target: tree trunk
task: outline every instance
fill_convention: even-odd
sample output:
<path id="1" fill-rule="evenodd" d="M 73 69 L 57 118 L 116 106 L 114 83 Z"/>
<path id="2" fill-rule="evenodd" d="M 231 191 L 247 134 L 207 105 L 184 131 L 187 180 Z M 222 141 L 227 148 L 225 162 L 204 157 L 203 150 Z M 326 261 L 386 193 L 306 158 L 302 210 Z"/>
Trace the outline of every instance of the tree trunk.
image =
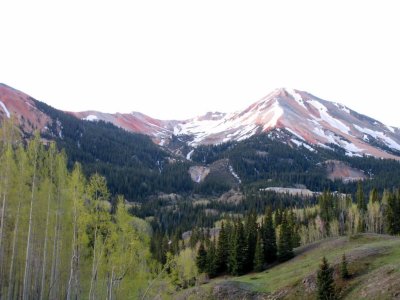
<path id="1" fill-rule="evenodd" d="M 18 232 L 19 224 L 21 202 L 21 200 L 20 199 L 18 206 L 16 218 L 16 221 L 14 229 L 12 247 L 12 251 L 10 264 L 9 277 L 8 295 L 8 299 L 13 299 L 13 294 L 15 282 L 14 284 L 14 268 L 16 253 L 17 248 L 16 248 Z"/>
<path id="2" fill-rule="evenodd" d="M 70 274 L 68 283 L 67 296 L 67 300 L 70 300 L 71 295 L 72 283 L 75 272 L 74 266 L 75 267 L 76 266 L 77 254 L 77 202 L 76 195 L 74 192 L 74 218 L 73 222 L 74 226 L 73 231 L 72 250 L 72 254 L 70 264 Z"/>
<path id="3" fill-rule="evenodd" d="M 51 200 L 50 191 L 49 189 L 48 202 L 47 210 L 46 223 L 45 235 L 44 246 L 43 254 L 42 267 L 41 285 L 40 292 L 40 299 L 43 299 L 45 292 L 45 279 L 47 260 L 47 250 L 48 236 L 48 232 L 50 213 L 50 202 Z M 52 186 L 48 187 L 51 188 L 51 187 Z"/>
<path id="4" fill-rule="evenodd" d="M 92 268 L 91 280 L 89 294 L 89 300 L 93 299 L 92 298 L 92 293 L 94 286 L 95 281 L 96 261 L 96 253 L 97 235 L 97 231 L 98 229 L 96 225 L 96 227 L 94 237 L 93 253 Z"/>
<path id="5" fill-rule="evenodd" d="M 55 237 L 54 235 L 53 247 L 53 251 L 51 271 L 51 278 L 50 282 L 51 286 L 49 294 L 51 299 L 55 299 L 60 297 L 57 297 L 57 292 L 59 292 L 59 290 L 57 286 L 58 284 L 58 275 L 59 271 L 58 270 L 59 266 L 60 240 L 60 230 L 61 226 L 60 221 L 60 206 L 61 198 L 60 191 L 61 187 L 59 186 L 58 185 L 57 197 L 56 220 L 54 229 Z"/>
<path id="6" fill-rule="evenodd" d="M 113 293 L 113 289 L 114 273 L 114 267 L 113 265 L 112 270 L 111 276 L 109 282 L 109 287 L 108 300 L 112 300 Z"/>
<path id="7" fill-rule="evenodd" d="M 33 215 L 34 192 L 35 190 L 36 173 L 37 163 L 37 149 L 36 149 L 34 165 L 34 172 L 32 180 L 31 199 L 30 203 L 29 224 L 28 230 L 27 245 L 26 249 L 25 266 L 23 284 L 23 293 L 22 298 L 24 299 L 28 299 L 29 295 L 29 290 L 28 283 L 29 285 L 30 266 L 29 267 L 30 261 L 31 244 L 32 236 L 31 238 L 32 233 Z"/>
<path id="8" fill-rule="evenodd" d="M 56 286 L 57 268 L 58 242 L 59 236 L 58 238 L 59 231 L 58 227 L 59 217 L 59 212 L 57 207 L 56 214 L 56 220 L 54 228 L 54 232 L 55 234 L 53 244 L 52 263 L 51 268 L 50 289 L 49 293 L 50 297 L 50 298 L 54 299 L 55 297 L 54 293 L 56 289 L 55 284 Z"/>
<path id="9" fill-rule="evenodd" d="M 3 198 L 2 205 L 1 218 L 0 223 L 1 221 L 0 234 L 0 283 L 0 300 L 2 297 L 3 288 L 5 287 L 6 281 L 2 279 L 4 278 L 5 280 L 5 275 L 3 278 L 3 256 L 4 258 L 3 251 L 3 242 L 2 244 L 3 238 L 3 234 L 5 218 L 6 197 L 6 194 L 4 190 L 3 193 Z"/>

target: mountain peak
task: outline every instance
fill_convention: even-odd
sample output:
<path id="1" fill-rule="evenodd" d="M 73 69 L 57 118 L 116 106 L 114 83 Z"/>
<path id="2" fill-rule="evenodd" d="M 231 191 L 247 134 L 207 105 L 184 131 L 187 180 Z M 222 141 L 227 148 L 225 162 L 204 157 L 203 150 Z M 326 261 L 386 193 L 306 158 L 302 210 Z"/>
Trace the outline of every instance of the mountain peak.
<path id="1" fill-rule="evenodd" d="M 182 121 L 160 121 L 138 113 L 125 117 L 119 116 L 114 118 L 108 117 L 108 121 L 128 130 L 149 135 L 159 144 L 166 145 L 173 135 L 189 135 L 188 144 L 195 147 L 202 144 L 217 144 L 230 141 L 240 141 L 261 133 L 268 133 L 276 129 L 280 130 L 277 135 L 284 139 L 283 141 L 294 146 L 302 145 L 308 149 L 313 149 L 314 146 L 329 148 L 333 146 L 341 148 L 350 156 L 372 155 L 372 156 L 398 159 L 400 155 L 400 132 L 372 119 L 353 112 L 345 106 L 334 102 L 325 101 L 306 92 L 292 88 L 282 87 L 274 90 L 270 93 L 241 111 L 227 114 L 216 112 L 209 112 L 202 116 Z"/>
<path id="2" fill-rule="evenodd" d="M 278 137 L 284 142 L 295 147 L 301 145 L 308 149 L 314 149 L 315 147 L 342 148 L 348 156 L 358 156 L 369 155 L 377 157 L 400 159 L 400 130 L 385 125 L 371 118 L 357 113 L 338 103 L 323 100 L 308 93 L 300 90 L 283 87 L 274 90 L 263 98 L 241 111 L 227 114 L 219 112 L 209 112 L 202 116 L 186 120 L 158 120 L 139 112 L 110 114 L 91 111 L 76 113 L 70 113 L 78 118 L 91 121 L 98 120 L 109 122 L 128 131 L 145 134 L 151 137 L 155 143 L 165 146 L 176 136 L 187 136 L 183 139 L 191 146 L 195 147 L 202 144 L 218 144 L 230 141 L 240 141 L 258 134 L 274 132 L 271 137 Z M 14 115 L 21 128 L 24 132 L 31 132 L 36 129 L 45 131 L 51 118 L 38 108 L 37 102 L 29 96 L 4 84 L 0 84 L 0 118 L 6 118 Z"/>

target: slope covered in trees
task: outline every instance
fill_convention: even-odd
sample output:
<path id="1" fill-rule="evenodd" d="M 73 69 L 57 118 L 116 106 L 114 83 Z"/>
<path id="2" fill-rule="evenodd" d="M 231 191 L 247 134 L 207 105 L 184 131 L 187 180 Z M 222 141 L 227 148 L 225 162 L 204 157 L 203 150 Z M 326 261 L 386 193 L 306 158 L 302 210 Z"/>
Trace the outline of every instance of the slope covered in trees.
<path id="1" fill-rule="evenodd" d="M 128 132 L 104 121 L 92 122 L 78 119 L 73 116 L 53 108 L 42 102 L 34 100 L 37 107 L 51 117 L 52 122 L 49 126 L 49 132 L 43 136 L 56 141 L 59 149 L 64 149 L 68 156 L 68 162 L 71 167 L 75 161 L 81 162 L 85 175 L 97 172 L 106 177 L 110 190 L 115 194 L 122 194 L 131 201 L 139 201 L 160 191 L 167 193 L 178 192 L 184 193 L 193 190 L 193 184 L 188 173 L 189 164 L 181 161 L 170 164 L 168 159 L 170 154 L 153 143 L 148 136 Z"/>
<path id="2" fill-rule="evenodd" d="M 0 146 L 0 279 L 0 299 L 7 299 L 106 299 L 133 297 L 144 291 L 149 273 L 149 229 L 145 222 L 131 216 L 126 209 L 123 198 L 119 197 L 114 201 L 115 205 L 110 204 L 111 196 L 107 187 L 105 178 L 95 173 L 87 181 L 79 164 L 75 164 L 72 171 L 68 171 L 66 154 L 58 151 L 54 143 L 45 147 L 37 134 L 24 145 L 11 125 L 7 123 L 1 127 Z"/>
<path id="3" fill-rule="evenodd" d="M 270 207 L 262 217 L 254 212 L 231 215 L 227 214 L 215 223 L 216 227 L 196 227 L 189 233 L 182 235 L 177 231 L 172 235 L 158 233 L 153 238 L 152 245 L 164 245 L 163 240 L 170 240 L 170 246 L 152 247 L 153 255 L 162 262 L 174 262 L 174 266 L 183 270 L 189 265 L 193 272 L 169 272 L 170 282 L 179 290 L 204 282 L 204 273 L 209 279 L 222 275 L 240 276 L 252 272 L 259 272 L 267 269 L 267 273 L 272 273 L 275 265 L 280 265 L 285 262 L 298 259 L 295 255 L 301 253 L 313 245 L 329 238 L 334 239 L 345 237 L 350 240 L 367 232 L 369 236 L 386 238 L 390 235 L 400 235 L 400 229 L 397 225 L 400 218 L 400 195 L 399 190 L 386 190 L 383 194 L 378 193 L 376 189 L 372 189 L 369 194 L 365 192 L 363 186 L 359 183 L 354 202 L 350 195 L 334 194 L 326 191 L 318 199 L 318 204 L 298 208 L 289 206 L 285 209 L 278 208 L 273 211 Z M 341 261 L 337 277 L 347 280 L 349 276 L 346 257 L 343 252 L 340 257 Z M 327 247 L 324 254 L 328 255 L 331 248 Z"/>
<path id="4" fill-rule="evenodd" d="M 311 151 L 304 147 L 295 147 L 273 136 L 279 133 L 273 132 L 268 135 L 259 135 L 240 142 L 231 142 L 219 145 L 204 145 L 196 148 L 191 157 L 194 162 L 209 164 L 226 157 L 242 181 L 245 189 L 254 188 L 264 188 L 270 186 L 278 186 L 289 187 L 301 184 L 314 191 L 320 191 L 327 190 L 354 193 L 357 187 L 357 182 L 343 182 L 339 180 L 332 181 L 327 178 L 327 172 L 323 162 L 334 160 L 345 162 L 352 167 L 363 171 L 370 178 L 363 184 L 369 189 L 376 188 L 381 191 L 386 188 L 397 187 L 400 180 L 400 163 L 393 160 L 384 160 L 371 157 L 350 157 L 345 154 L 344 150 L 332 145 L 331 149 L 314 147 L 316 151 Z M 280 138 L 284 135 L 284 131 L 279 131 Z"/>
<path id="5" fill-rule="evenodd" d="M 396 299 L 399 291 L 400 274 L 399 270 L 400 254 L 400 238 L 395 237 L 365 233 L 349 237 L 348 236 L 326 239 L 295 249 L 295 258 L 284 263 L 272 266 L 265 272 L 253 273 L 239 277 L 221 277 L 210 281 L 206 284 L 190 289 L 180 291 L 175 297 L 185 299 L 230 299 L 234 300 L 245 299 L 318 299 L 318 273 L 322 259 L 324 255 L 333 269 L 333 276 L 335 291 L 335 295 L 339 299 Z M 341 279 L 341 265 L 343 253 L 345 253 L 348 263 L 349 278 Z"/>

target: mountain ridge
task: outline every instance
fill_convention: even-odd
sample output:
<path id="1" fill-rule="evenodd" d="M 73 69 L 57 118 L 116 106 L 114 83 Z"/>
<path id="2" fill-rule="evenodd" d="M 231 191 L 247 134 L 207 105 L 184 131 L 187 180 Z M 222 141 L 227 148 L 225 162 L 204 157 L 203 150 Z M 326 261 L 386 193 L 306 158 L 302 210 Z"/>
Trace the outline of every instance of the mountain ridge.
<path id="1" fill-rule="evenodd" d="M 344 149 L 348 155 L 353 156 L 371 155 L 376 157 L 396 159 L 400 156 L 400 129 L 388 126 L 372 118 L 358 113 L 342 104 L 321 99 L 307 92 L 285 88 L 278 88 L 249 106 L 244 110 L 232 113 L 209 112 L 202 116 L 180 121 L 174 120 L 158 120 L 140 113 L 122 114 L 96 114 L 96 111 L 73 113 L 76 117 L 85 119 L 92 116 L 96 119 L 108 121 L 129 131 L 147 134 L 159 145 L 165 146 L 173 135 L 183 135 L 192 137 L 188 144 L 193 147 L 203 144 L 218 144 L 230 141 L 241 141 L 254 135 L 269 132 L 273 129 L 284 129 L 292 133 L 293 137 L 289 143 L 296 145 L 320 146 L 329 148 L 331 144 Z M 123 119 L 128 123 L 124 123 L 119 120 Z"/>
<path id="2" fill-rule="evenodd" d="M 243 110 L 231 113 L 209 112 L 204 115 L 185 120 L 160 120 L 139 112 L 123 113 L 105 113 L 92 110 L 81 112 L 65 112 L 79 119 L 90 121 L 100 120 L 111 123 L 130 132 L 143 134 L 148 136 L 157 144 L 163 147 L 168 147 L 174 136 L 180 137 L 185 136 L 185 143 L 189 146 L 194 148 L 200 145 L 213 145 L 233 141 L 241 141 L 258 134 L 269 134 L 276 129 L 284 130 L 290 133 L 291 137 L 285 138 L 284 142 L 296 147 L 303 146 L 309 149 L 316 147 L 324 147 L 329 149 L 342 148 L 348 156 L 360 156 L 364 155 L 390 159 L 400 159 L 400 129 L 386 125 L 372 118 L 358 113 L 342 104 L 321 99 L 307 92 L 288 88 L 278 88 L 259 100 L 253 103 Z M 23 131 L 28 132 L 38 129 L 42 132 L 46 132 L 50 117 L 38 109 L 33 98 L 15 89 L 4 84 L 0 84 L 0 117 L 7 118 L 13 114 Z M 61 123 L 59 132 L 61 134 Z"/>

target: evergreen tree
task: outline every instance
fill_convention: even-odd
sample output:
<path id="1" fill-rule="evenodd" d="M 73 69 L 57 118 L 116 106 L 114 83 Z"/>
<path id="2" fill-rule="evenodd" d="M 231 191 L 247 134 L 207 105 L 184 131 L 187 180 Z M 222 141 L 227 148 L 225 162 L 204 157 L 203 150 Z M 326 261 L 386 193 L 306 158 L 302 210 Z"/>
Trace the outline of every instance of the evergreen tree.
<path id="1" fill-rule="evenodd" d="M 299 227 L 296 218 L 296 217 L 294 213 L 291 209 L 288 216 L 289 218 L 288 222 L 291 233 L 291 240 L 292 248 L 298 247 L 300 246 L 300 242 Z"/>
<path id="2" fill-rule="evenodd" d="M 196 264 L 198 268 L 199 272 L 199 273 L 203 273 L 207 272 L 207 252 L 204 246 L 203 242 L 201 242 L 199 247 L 196 259 Z"/>
<path id="3" fill-rule="evenodd" d="M 361 180 L 359 181 L 358 182 L 356 195 L 357 207 L 360 211 L 365 212 L 367 208 L 366 205 L 366 203 L 364 198 L 364 194 L 362 182 Z"/>
<path id="4" fill-rule="evenodd" d="M 340 270 L 341 277 L 342 279 L 346 279 L 349 278 L 349 274 L 347 266 L 347 260 L 345 254 L 343 254 L 342 257 L 341 265 Z"/>
<path id="5" fill-rule="evenodd" d="M 282 216 L 282 222 L 280 226 L 280 232 L 278 244 L 278 260 L 282 262 L 290 259 L 294 257 L 292 242 L 292 232 L 290 227 L 288 223 L 288 216 L 287 211 L 285 211 Z"/>
<path id="6" fill-rule="evenodd" d="M 255 251 L 257 240 L 257 216 L 255 212 L 251 212 L 253 213 L 249 213 L 246 219 L 245 226 L 246 246 L 245 271 L 246 272 L 253 270 L 253 267 Z"/>
<path id="7" fill-rule="evenodd" d="M 395 235 L 400 233 L 400 198 L 399 191 L 396 193 L 388 193 L 387 200 L 386 198 L 387 204 L 385 207 L 385 217 L 386 231 L 388 234 Z"/>
<path id="8" fill-rule="evenodd" d="M 245 272 L 246 249 L 246 241 L 245 237 L 244 228 L 241 220 L 239 218 L 235 224 L 235 230 L 233 238 L 233 242 L 231 251 L 230 255 L 229 264 L 230 271 L 232 275 L 241 275 Z"/>
<path id="9" fill-rule="evenodd" d="M 364 232 L 366 224 L 365 223 L 365 213 L 367 209 L 367 205 L 364 198 L 364 193 L 362 183 L 360 180 L 358 183 L 356 196 L 357 204 L 357 208 L 359 209 L 360 213 L 360 217 L 359 221 L 357 225 L 357 232 Z"/>
<path id="10" fill-rule="evenodd" d="M 322 300 L 332 300 L 336 299 L 335 289 L 333 275 L 333 268 L 330 267 L 325 257 L 323 257 L 322 262 L 318 271 L 317 278 L 317 286 L 318 290 L 317 299 Z"/>
<path id="11" fill-rule="evenodd" d="M 321 218 L 325 223 L 329 223 L 333 216 L 333 199 L 332 195 L 329 191 L 325 190 L 322 195 L 318 198 Z"/>
<path id="12" fill-rule="evenodd" d="M 210 246 L 207 252 L 207 269 L 206 271 L 210 278 L 214 278 L 217 274 L 216 248 L 216 244 L 215 237 L 212 242 L 211 240 Z"/>
<path id="13" fill-rule="evenodd" d="M 283 212 L 281 209 L 277 209 L 275 212 L 275 227 L 279 227 L 277 226 L 281 225 L 282 222 Z"/>
<path id="14" fill-rule="evenodd" d="M 224 222 L 222 222 L 221 225 L 221 229 L 219 233 L 217 250 L 216 251 L 216 258 L 217 272 L 219 273 L 223 273 L 227 271 L 227 267 L 229 252 L 229 244 L 228 237 L 229 239 L 229 234 L 226 229 Z"/>
<path id="15" fill-rule="evenodd" d="M 273 225 L 272 214 L 272 209 L 269 207 L 266 211 L 266 213 L 263 224 L 261 228 L 263 245 L 264 257 L 265 262 L 270 263 L 274 262 L 276 260 L 277 256 L 276 232 Z"/>
<path id="16" fill-rule="evenodd" d="M 255 251 L 254 260 L 254 271 L 259 272 L 263 271 L 264 267 L 264 261 L 265 263 L 264 256 L 263 241 L 262 239 L 261 232 L 259 229 L 257 232 L 257 238 Z"/>
<path id="17" fill-rule="evenodd" d="M 379 198 L 378 191 L 375 187 L 370 191 L 370 201 L 373 203 L 379 202 Z"/>

